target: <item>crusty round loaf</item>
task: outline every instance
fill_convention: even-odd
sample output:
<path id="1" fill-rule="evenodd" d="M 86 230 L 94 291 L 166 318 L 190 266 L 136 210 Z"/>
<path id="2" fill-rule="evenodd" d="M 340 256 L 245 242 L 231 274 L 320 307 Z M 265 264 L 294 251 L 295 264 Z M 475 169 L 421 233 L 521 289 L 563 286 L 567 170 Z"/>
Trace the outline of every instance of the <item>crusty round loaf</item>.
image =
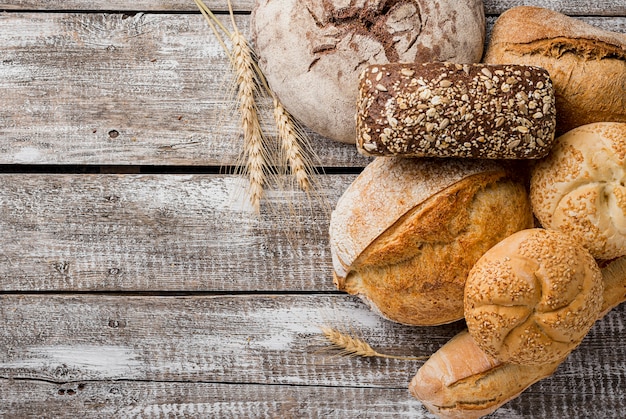
<path id="1" fill-rule="evenodd" d="M 548 9 L 526 6 L 518 6 L 510 9 L 501 14 L 495 23 L 483 62 L 493 64 L 522 64 L 543 67 L 549 72 L 555 88 L 557 115 L 557 136 L 576 127 L 594 122 L 610 121 L 619 122 L 626 122 L 626 34 L 601 30 L 582 21 Z"/>
<path id="2" fill-rule="evenodd" d="M 457 320 L 463 317 L 463 292 L 466 276 L 477 259 L 493 245 L 514 232 L 532 226 L 532 215 L 527 194 L 522 183 L 512 179 L 510 174 L 498 163 L 478 160 L 451 159 L 447 160 L 413 159 L 382 157 L 374 160 L 357 178 L 339 200 L 330 220 L 330 241 L 335 283 L 339 289 L 362 297 L 376 311 L 387 318 L 400 323 L 415 325 L 435 325 Z"/>
<path id="3" fill-rule="evenodd" d="M 465 286 L 465 316 L 469 332 L 482 350 L 501 361 L 526 365 L 539 365 L 562 360 L 581 342 L 597 319 L 602 306 L 603 285 L 601 272 L 596 262 L 589 252 L 565 234 L 556 231 L 535 228 L 518 232 L 506 238 L 483 255 L 471 270 Z"/>
<path id="4" fill-rule="evenodd" d="M 449 61 L 464 63 L 478 62 L 482 57 L 485 33 L 485 19 L 482 0 L 440 0 L 436 2 L 421 0 L 375 0 L 355 2 L 344 0 L 257 0 L 253 15 L 254 38 L 260 66 L 273 90 L 290 113 L 311 129 L 329 138 L 346 143 L 355 144 L 355 129 L 354 112 L 357 93 L 358 75 L 367 63 Z"/>
<path id="5" fill-rule="evenodd" d="M 531 170 L 531 186 L 530 193 L 533 210 L 543 227 L 562 231 L 573 237 L 599 259 L 612 259 L 626 254 L 626 123 L 616 123 L 606 122 L 585 125 L 570 131 L 557 139 L 552 150 L 547 158 L 537 163 Z"/>
<path id="6" fill-rule="evenodd" d="M 555 103 L 553 86 L 547 71 L 538 67 L 514 65 L 461 64 L 432 62 L 415 64 L 395 63 L 368 66 L 360 78 L 356 121 L 358 150 L 363 154 L 377 156 L 486 158 L 493 159 L 536 159 L 544 157 L 549 151 L 555 137 Z"/>

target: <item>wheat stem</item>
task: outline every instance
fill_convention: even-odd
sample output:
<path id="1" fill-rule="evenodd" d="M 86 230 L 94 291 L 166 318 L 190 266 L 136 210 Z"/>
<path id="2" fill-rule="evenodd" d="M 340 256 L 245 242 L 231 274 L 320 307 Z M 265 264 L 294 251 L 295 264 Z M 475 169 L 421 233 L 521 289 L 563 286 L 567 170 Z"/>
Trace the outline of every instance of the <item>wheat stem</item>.
<path id="1" fill-rule="evenodd" d="M 351 336 L 329 327 L 322 327 L 321 329 L 323 334 L 336 350 L 337 348 L 340 354 L 345 356 L 375 357 L 392 359 L 416 361 L 427 360 L 428 356 L 419 357 L 405 356 L 399 356 L 379 353 L 371 347 L 368 343 L 361 339 Z"/>
<path id="2" fill-rule="evenodd" d="M 227 29 L 202 0 L 194 0 L 200 9 L 203 14 L 207 19 L 211 27 L 214 27 L 214 24 L 218 26 L 230 39 L 231 35 L 230 31 Z M 234 24 L 234 19 L 233 22 Z"/>

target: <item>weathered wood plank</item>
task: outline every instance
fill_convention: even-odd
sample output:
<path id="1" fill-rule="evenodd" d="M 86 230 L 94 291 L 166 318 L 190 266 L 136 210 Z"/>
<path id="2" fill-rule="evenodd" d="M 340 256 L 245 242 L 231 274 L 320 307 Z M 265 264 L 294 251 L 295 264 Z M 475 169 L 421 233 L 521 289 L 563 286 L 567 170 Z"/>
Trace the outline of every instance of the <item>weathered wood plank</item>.
<path id="1" fill-rule="evenodd" d="M 368 359 L 339 357 L 330 352 L 320 333 L 320 326 L 329 325 L 357 331 L 381 351 L 396 354 L 419 355 L 430 354 L 460 329 L 460 323 L 434 329 L 419 329 L 398 325 L 382 319 L 353 297 L 341 295 L 260 295 L 174 297 L 83 295 L 0 295 L 0 317 L 4 320 L 0 333 L 4 349 L 0 355 L 0 378 L 42 380 L 56 383 L 103 380 L 168 381 L 355 387 L 406 388 L 420 362 L 388 359 Z"/>
<path id="2" fill-rule="evenodd" d="M 335 406 L 337 414 L 353 412 L 346 417 L 367 415 L 370 405 L 383 416 L 387 406 L 383 395 L 388 393 L 396 406 L 392 413 L 421 415 L 421 410 L 404 389 L 420 363 L 392 360 L 335 357 L 321 351 L 318 325 L 327 324 L 355 330 L 382 352 L 424 354 L 434 350 L 460 329 L 461 324 L 427 328 L 410 328 L 382 320 L 351 297 L 322 295 L 296 296 L 142 297 L 106 296 L 0 296 L 0 316 L 5 324 L 0 333 L 5 350 L 0 353 L 0 393 L 4 409 L 36 407 L 58 409 L 62 403 L 81 403 L 78 413 L 105 411 L 113 408 L 120 412 L 166 413 L 161 409 L 171 409 L 175 412 L 185 409 L 235 409 L 278 409 L 292 397 L 301 403 L 288 408 L 320 413 Z M 541 418 L 552 417 L 587 418 L 591 412 L 598 417 L 619 417 L 626 409 L 623 382 L 626 377 L 626 349 L 622 341 L 626 309 L 622 305 L 597 323 L 583 343 L 550 378 L 538 383 L 495 415 L 499 418 Z M 318 401 L 303 397 L 314 394 L 328 397 Z M 319 387 L 330 387 L 335 395 Z M 269 391 L 276 391 L 275 397 L 268 397 Z"/>
<path id="3" fill-rule="evenodd" d="M 181 11 L 190 12 L 198 10 L 192 0 L 163 0 L 156 2 L 148 0 L 140 0 L 132 2 L 121 0 L 110 0 L 103 2 L 93 2 L 86 0 L 49 0 L 44 2 L 33 0 L 15 0 L 8 2 L 0 2 L 0 9 L 7 10 L 68 10 L 143 11 Z M 621 16 L 626 15 L 626 2 L 622 0 L 600 0 L 592 2 L 580 0 L 485 0 L 485 13 L 490 14 L 499 14 L 512 7 L 523 5 L 531 5 L 548 8 L 572 15 L 590 15 Z M 254 6 L 255 0 L 233 0 L 234 10 L 243 11 L 250 11 Z M 220 11 L 227 11 L 226 0 L 205 0 L 205 4 L 213 10 Z"/>
<path id="4" fill-rule="evenodd" d="M 0 110 L 0 164 L 197 165 L 229 165 L 237 163 L 241 147 L 236 115 L 227 112 L 234 102 L 225 96 L 229 68 L 227 59 L 200 15 L 139 14 L 128 18 L 118 14 L 16 14 L 0 15 L 0 37 L 3 41 L 0 63 L 0 92 L 4 105 Z M 364 166 L 370 160 L 358 155 L 354 146 L 337 143 L 313 134 L 314 147 L 320 156 L 322 166 Z M 626 32 L 626 17 L 586 19 L 597 25 L 608 29 Z M 249 16 L 242 16 L 239 21 L 243 29 L 249 32 Z"/>
<path id="5" fill-rule="evenodd" d="M 21 164 L 206 165 L 232 165 L 238 161 L 241 145 L 238 115 L 233 112 L 233 99 L 227 93 L 232 74 L 226 57 L 201 15 L 171 15 L 139 14 L 131 17 L 115 14 L 41 14 L 0 14 L 0 38 L 3 42 L 0 60 L 0 96 L 3 100 L 0 116 L 0 164 Z M 359 156 L 354 146 L 340 144 L 312 134 L 314 145 L 324 166 L 360 166 L 369 160 Z M 242 30 L 249 32 L 249 17 L 238 18 Z"/>
<path id="6" fill-rule="evenodd" d="M 120 381 L 59 384 L 28 381 L 10 381 L 0 379 L 0 416 L 7 418 L 76 417 L 104 418 L 119 417 L 163 417 L 236 418 L 281 418 L 290 419 L 310 417 L 337 418 L 410 418 L 417 419 L 431 417 L 417 400 L 409 399 L 406 389 L 349 388 L 247 385 L 242 384 L 131 382 Z"/>
<path id="7" fill-rule="evenodd" d="M 239 177 L 220 175 L 6 175 L 0 175 L 0 230 L 3 240 L 0 250 L 0 290 L 56 290 L 77 291 L 100 290 L 151 291 L 334 290 L 328 240 L 329 211 L 356 175 L 320 175 L 319 200 L 309 201 L 301 191 L 269 191 L 260 217 L 252 212 L 243 195 L 245 187 Z"/>

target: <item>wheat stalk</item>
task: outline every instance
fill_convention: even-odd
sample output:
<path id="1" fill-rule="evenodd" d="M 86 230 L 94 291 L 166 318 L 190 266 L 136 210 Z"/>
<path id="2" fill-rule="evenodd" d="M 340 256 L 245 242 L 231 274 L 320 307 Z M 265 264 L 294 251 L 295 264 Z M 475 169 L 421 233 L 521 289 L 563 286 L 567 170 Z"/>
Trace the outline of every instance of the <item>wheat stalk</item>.
<path id="1" fill-rule="evenodd" d="M 375 350 L 365 341 L 359 338 L 343 333 L 336 329 L 329 327 L 321 327 L 322 333 L 329 342 L 331 343 L 332 347 L 338 350 L 340 355 L 345 356 L 374 357 L 393 359 L 415 361 L 428 360 L 428 356 L 419 357 L 405 356 L 399 356 L 379 353 Z"/>
<path id="2" fill-rule="evenodd" d="M 310 141 L 304 131 L 299 127 L 271 89 L 257 62 L 254 52 L 246 38 L 239 30 L 236 24 L 231 0 L 227 0 L 233 31 L 228 30 L 201 0 L 194 0 L 230 60 L 235 76 L 240 123 L 244 136 L 243 167 L 239 167 L 239 173 L 247 176 L 249 183 L 249 199 L 254 209 L 259 212 L 263 192 L 271 172 L 270 167 L 284 168 L 289 170 L 295 179 L 298 187 L 309 195 L 313 188 L 314 160 L 318 160 L 310 145 Z M 274 106 L 273 112 L 274 120 L 281 146 L 273 148 L 269 145 L 261 124 L 262 118 L 256 101 L 262 96 L 272 99 Z M 228 37 L 232 46 L 232 52 L 227 46 L 221 33 Z"/>

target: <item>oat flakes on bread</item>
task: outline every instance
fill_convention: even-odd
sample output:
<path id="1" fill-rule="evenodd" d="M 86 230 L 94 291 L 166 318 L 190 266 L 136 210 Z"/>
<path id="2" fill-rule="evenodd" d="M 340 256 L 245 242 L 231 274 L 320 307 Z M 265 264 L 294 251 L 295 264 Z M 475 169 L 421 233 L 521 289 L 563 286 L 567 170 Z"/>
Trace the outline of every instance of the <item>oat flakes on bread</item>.
<path id="1" fill-rule="evenodd" d="M 483 61 L 492 64 L 519 64 L 539 66 L 547 69 L 555 86 L 557 116 L 557 136 L 581 125 L 603 121 L 626 122 L 626 34 L 599 29 L 582 21 L 545 8 L 526 6 L 518 6 L 506 11 L 496 20 Z"/>
<path id="2" fill-rule="evenodd" d="M 600 122 L 579 127 L 557 138 L 554 147 L 547 158 L 537 163 L 531 170 L 530 196 L 534 213 L 542 226 L 561 231 L 573 237 L 591 252 L 596 259 L 612 259 L 626 254 L 626 123 Z"/>
<path id="3" fill-rule="evenodd" d="M 415 63 L 395 63 L 368 66 L 360 77 L 356 119 L 358 150 L 363 154 L 375 156 L 487 158 L 492 159 L 537 159 L 546 156 L 553 142 L 555 131 L 555 107 L 554 92 L 548 72 L 538 67 L 513 65 L 459 64 L 446 62 Z"/>
<path id="4" fill-rule="evenodd" d="M 463 291 L 467 274 L 478 258 L 497 242 L 519 230 L 532 226 L 533 221 L 525 186 L 500 164 L 494 161 L 459 159 L 434 160 L 381 157 L 369 164 L 340 198 L 330 220 L 330 241 L 335 283 L 339 289 L 359 296 L 381 315 L 396 322 L 413 325 L 435 325 L 455 321 L 463 317 Z"/>

